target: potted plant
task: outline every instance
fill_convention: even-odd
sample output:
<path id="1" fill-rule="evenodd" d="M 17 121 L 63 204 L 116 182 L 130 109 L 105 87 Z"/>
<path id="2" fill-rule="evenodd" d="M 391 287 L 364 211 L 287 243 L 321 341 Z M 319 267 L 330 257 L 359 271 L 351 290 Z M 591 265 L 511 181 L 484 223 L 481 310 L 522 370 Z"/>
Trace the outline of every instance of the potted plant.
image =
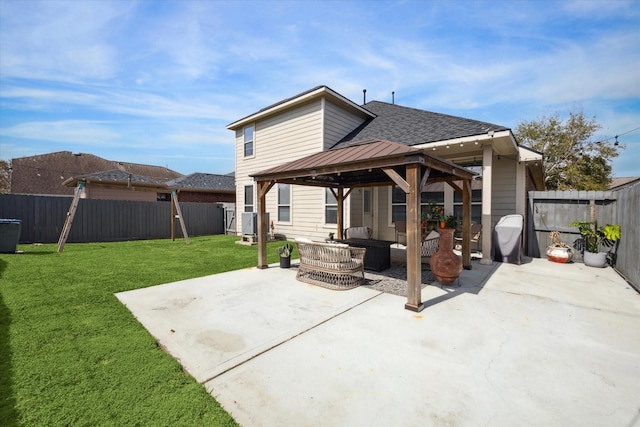
<path id="1" fill-rule="evenodd" d="M 437 218 L 438 219 L 440 228 L 445 228 L 446 224 L 446 217 L 442 208 L 438 209 Z"/>
<path id="2" fill-rule="evenodd" d="M 560 233 L 557 231 L 553 231 L 548 234 L 552 243 L 552 244 L 548 246 L 546 251 L 547 259 L 550 261 L 558 263 L 566 263 L 572 260 L 573 254 L 573 249 L 566 243 L 562 242 Z"/>
<path id="3" fill-rule="evenodd" d="M 583 261 L 586 265 L 596 267 L 605 267 L 609 251 L 604 252 L 600 252 L 600 245 L 611 248 L 621 237 L 621 229 L 619 224 L 610 224 L 598 227 L 596 221 L 574 221 L 569 226 L 577 227 L 582 237 L 581 242 L 578 242 L 576 249 L 584 249 Z"/>
<path id="4" fill-rule="evenodd" d="M 288 243 L 283 246 L 277 249 L 280 256 L 280 267 L 283 268 L 290 268 L 291 255 L 293 250 L 293 246 Z"/>
<path id="5" fill-rule="evenodd" d="M 457 227 L 457 221 L 456 217 L 451 215 L 447 215 L 446 217 L 445 215 L 445 228 L 452 228 L 456 229 Z"/>

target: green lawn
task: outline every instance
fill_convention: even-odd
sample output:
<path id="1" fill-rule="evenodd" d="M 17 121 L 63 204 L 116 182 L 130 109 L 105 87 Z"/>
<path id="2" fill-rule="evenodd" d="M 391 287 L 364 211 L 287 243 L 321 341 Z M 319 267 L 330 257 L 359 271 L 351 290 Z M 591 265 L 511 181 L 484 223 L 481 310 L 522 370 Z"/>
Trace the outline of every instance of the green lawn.
<path id="1" fill-rule="evenodd" d="M 139 425 L 178 426 L 204 425 L 217 426 L 236 425 L 233 420 L 206 391 L 204 387 L 183 371 L 175 360 L 160 349 L 155 340 L 116 298 L 113 293 L 253 266 L 257 265 L 257 247 L 237 245 L 233 236 L 192 237 L 190 246 L 181 241 L 161 240 L 82 244 L 67 244 L 62 254 L 56 253 L 57 245 L 18 245 L 25 254 L 0 254 L 0 426 L 112 425 L 116 426 Z M 268 244 L 268 261 L 278 261 L 276 249 L 281 243 L 273 242 Z"/>

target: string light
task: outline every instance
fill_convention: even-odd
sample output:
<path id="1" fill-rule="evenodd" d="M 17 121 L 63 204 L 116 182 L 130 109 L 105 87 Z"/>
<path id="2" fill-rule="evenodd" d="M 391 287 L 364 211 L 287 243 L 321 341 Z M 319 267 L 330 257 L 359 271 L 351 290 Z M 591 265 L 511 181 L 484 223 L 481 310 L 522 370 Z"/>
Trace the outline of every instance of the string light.
<path id="1" fill-rule="evenodd" d="M 617 134 L 613 137 L 611 137 L 597 141 L 596 140 L 596 144 L 600 144 L 601 143 L 606 142 L 612 139 L 615 139 L 614 146 L 619 146 L 620 142 L 618 141 L 618 137 L 626 135 L 636 131 L 640 130 L 640 126 L 626 132 Z"/>

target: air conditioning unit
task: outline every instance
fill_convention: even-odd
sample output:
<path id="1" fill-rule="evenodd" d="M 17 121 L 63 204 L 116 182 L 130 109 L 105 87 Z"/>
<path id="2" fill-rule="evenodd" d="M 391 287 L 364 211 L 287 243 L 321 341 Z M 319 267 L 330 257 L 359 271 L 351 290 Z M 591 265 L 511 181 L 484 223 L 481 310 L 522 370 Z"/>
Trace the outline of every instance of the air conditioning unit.
<path id="1" fill-rule="evenodd" d="M 241 231 L 242 229 L 242 235 L 257 235 L 258 216 L 256 212 L 243 212 L 241 217 L 242 223 L 241 221 L 242 226 Z M 269 213 L 266 213 L 266 223 L 268 228 L 269 222 Z"/>

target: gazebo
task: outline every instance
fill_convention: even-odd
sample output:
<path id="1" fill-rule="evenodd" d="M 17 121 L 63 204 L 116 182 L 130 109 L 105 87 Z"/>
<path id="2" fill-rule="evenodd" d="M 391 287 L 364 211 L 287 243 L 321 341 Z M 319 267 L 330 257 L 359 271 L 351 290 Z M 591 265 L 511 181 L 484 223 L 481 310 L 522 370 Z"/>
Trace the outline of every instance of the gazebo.
<path id="1" fill-rule="evenodd" d="M 337 237 L 341 240 L 343 231 L 343 205 L 346 198 L 355 188 L 396 185 L 406 193 L 407 255 L 407 298 L 406 309 L 419 312 L 424 308 L 421 298 L 421 267 L 420 196 L 422 188 L 429 182 L 446 182 L 462 195 L 463 209 L 462 238 L 463 268 L 471 270 L 470 243 L 471 203 L 471 181 L 475 173 L 453 163 L 428 154 L 428 151 L 385 140 L 365 140 L 352 143 L 348 147 L 321 152 L 268 169 L 251 175 L 257 184 L 258 203 L 258 268 L 267 268 L 266 244 L 268 227 L 266 213 L 265 196 L 276 183 L 325 187 L 331 190 L 338 202 L 337 227 Z M 461 188 L 455 181 L 462 181 Z"/>

